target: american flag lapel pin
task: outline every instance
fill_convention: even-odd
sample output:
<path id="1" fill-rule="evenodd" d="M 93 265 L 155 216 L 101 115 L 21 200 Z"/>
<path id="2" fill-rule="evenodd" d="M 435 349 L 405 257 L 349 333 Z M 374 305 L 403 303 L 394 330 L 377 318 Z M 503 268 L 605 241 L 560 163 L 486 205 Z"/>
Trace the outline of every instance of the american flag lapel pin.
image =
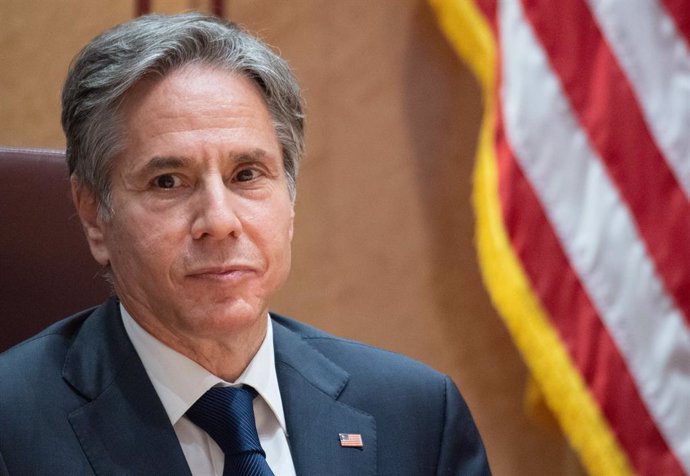
<path id="1" fill-rule="evenodd" d="M 341 447 L 363 448 L 363 442 L 361 434 L 355 433 L 339 433 L 339 439 Z"/>

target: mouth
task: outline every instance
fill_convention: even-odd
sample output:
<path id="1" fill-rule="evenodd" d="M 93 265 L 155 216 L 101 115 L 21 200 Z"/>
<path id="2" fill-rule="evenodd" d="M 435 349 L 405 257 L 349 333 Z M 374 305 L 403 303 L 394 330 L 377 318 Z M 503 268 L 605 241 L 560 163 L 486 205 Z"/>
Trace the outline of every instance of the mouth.
<path id="1" fill-rule="evenodd" d="M 246 278 L 252 275 L 256 274 L 256 270 L 250 266 L 240 265 L 224 265 L 220 266 L 213 266 L 197 268 L 186 274 L 187 278 L 203 280 L 229 282 L 238 281 Z"/>

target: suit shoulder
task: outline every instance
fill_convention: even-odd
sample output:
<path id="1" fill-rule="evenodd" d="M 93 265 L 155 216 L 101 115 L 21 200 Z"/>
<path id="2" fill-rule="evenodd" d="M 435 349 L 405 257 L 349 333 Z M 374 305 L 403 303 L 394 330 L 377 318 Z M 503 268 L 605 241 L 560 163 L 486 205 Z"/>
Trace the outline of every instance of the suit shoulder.
<path id="1" fill-rule="evenodd" d="M 85 319 L 91 314 L 92 308 L 78 313 L 53 324 L 34 336 L 0 353 L 0 383 L 12 386 L 13 378 L 27 379 L 29 374 L 41 378 L 42 370 L 49 371 L 54 367 L 61 366 L 64 355 L 69 344 L 77 333 Z M 25 372 L 31 368 L 31 373 Z"/>
<path id="2" fill-rule="evenodd" d="M 306 342 L 334 363 L 345 370 L 355 379 L 364 378 L 368 380 L 384 382 L 384 384 L 432 386 L 445 387 L 448 377 L 425 364 L 404 355 L 357 341 L 336 336 L 305 324 L 283 316 L 271 314 L 275 321 L 297 334 Z"/>

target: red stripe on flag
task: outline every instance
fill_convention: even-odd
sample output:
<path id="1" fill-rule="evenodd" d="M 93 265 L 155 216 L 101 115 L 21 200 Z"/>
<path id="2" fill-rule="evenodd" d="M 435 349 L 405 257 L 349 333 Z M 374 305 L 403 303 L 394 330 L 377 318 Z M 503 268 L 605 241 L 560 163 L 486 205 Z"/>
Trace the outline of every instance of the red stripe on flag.
<path id="1" fill-rule="evenodd" d="M 680 34 L 685 37 L 686 44 L 690 50 L 690 6 L 687 0 L 662 0 L 662 2 L 668 12 L 673 19 Z"/>
<path id="2" fill-rule="evenodd" d="M 497 9 L 497 0 L 476 0 L 476 4 L 479 9 L 482 13 L 486 20 L 489 24 L 495 35 L 497 35 L 498 30 Z"/>
<path id="3" fill-rule="evenodd" d="M 523 0 L 525 12 L 559 77 L 576 115 L 631 211 L 648 251 L 667 290 L 690 323 L 690 276 L 686 271 L 685 263 L 679 263 L 678 257 L 690 257 L 690 204 L 650 133 L 629 83 L 599 30 L 587 6 L 581 0 Z"/>
<path id="4" fill-rule="evenodd" d="M 665 442 L 641 398 L 626 364 L 567 258 L 533 189 L 520 168 L 507 141 L 503 128 L 502 117 L 498 114 L 496 145 L 499 173 L 499 194 L 507 231 L 524 269 L 558 333 L 610 425 L 637 471 L 644 474 L 684 475 L 683 470 L 675 456 Z"/>

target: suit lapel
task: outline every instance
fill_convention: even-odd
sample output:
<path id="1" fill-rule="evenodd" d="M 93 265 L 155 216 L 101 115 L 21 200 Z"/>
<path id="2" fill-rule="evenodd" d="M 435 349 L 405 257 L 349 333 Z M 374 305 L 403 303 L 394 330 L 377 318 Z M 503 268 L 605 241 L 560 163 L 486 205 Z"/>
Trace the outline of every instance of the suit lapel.
<path id="1" fill-rule="evenodd" d="M 63 376 L 85 399 L 85 404 L 70 414 L 68 418 L 96 474 L 144 474 L 191 475 L 190 471 L 176 436 L 165 411 L 122 325 L 117 300 L 113 298 L 96 310 L 83 324 L 66 357 Z M 297 474 L 361 475 L 376 474 L 376 435 L 375 422 L 372 416 L 337 400 L 350 380 L 347 373 L 317 351 L 296 333 L 274 320 L 274 338 L 277 374 L 285 413 L 290 447 Z M 363 449 L 342 447 L 338 438 L 339 433 L 361 434 L 364 445 Z"/>
<path id="2" fill-rule="evenodd" d="M 165 411 L 123 327 L 116 299 L 110 299 L 107 303 L 97 309 L 84 323 L 68 352 L 62 376 L 87 399 L 87 403 L 69 415 L 69 420 L 96 474 L 155 474 L 190 475 L 189 469 L 176 436 Z"/>
<path id="3" fill-rule="evenodd" d="M 290 447 L 297 474 L 361 475 L 376 474 L 376 435 L 375 422 L 372 416 L 338 401 L 340 395 L 348 384 L 349 377 L 347 373 L 317 351 L 297 334 L 274 320 L 274 339 L 277 373 L 286 419 Z M 341 447 L 338 437 L 339 433 L 361 434 L 364 448 Z"/>

